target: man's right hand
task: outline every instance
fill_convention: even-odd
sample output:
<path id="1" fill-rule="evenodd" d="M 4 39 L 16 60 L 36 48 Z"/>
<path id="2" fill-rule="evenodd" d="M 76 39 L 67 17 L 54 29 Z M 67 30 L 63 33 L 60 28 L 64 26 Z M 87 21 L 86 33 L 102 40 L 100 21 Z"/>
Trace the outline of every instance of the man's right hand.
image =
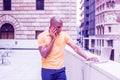
<path id="1" fill-rule="evenodd" d="M 50 31 L 50 35 L 52 39 L 56 39 L 55 38 L 57 34 L 57 29 L 55 27 L 51 27 Z"/>

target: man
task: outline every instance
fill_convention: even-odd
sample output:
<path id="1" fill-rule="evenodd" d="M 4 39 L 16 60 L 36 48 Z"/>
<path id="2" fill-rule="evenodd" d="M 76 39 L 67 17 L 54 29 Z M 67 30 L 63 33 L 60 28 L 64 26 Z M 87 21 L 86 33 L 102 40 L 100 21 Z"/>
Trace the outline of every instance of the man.
<path id="1" fill-rule="evenodd" d="M 66 80 L 65 68 L 63 62 L 64 64 L 64 51 L 66 44 L 70 46 L 74 51 L 87 60 L 94 60 L 94 61 L 98 60 L 98 59 L 94 57 L 90 58 L 87 57 L 77 45 L 73 43 L 69 35 L 66 33 L 62 31 L 63 21 L 58 17 L 52 17 L 50 21 L 50 25 L 49 30 L 42 32 L 44 33 L 39 34 L 38 39 L 39 50 L 42 57 L 42 73 L 41 71 L 42 76 L 42 80 Z"/>

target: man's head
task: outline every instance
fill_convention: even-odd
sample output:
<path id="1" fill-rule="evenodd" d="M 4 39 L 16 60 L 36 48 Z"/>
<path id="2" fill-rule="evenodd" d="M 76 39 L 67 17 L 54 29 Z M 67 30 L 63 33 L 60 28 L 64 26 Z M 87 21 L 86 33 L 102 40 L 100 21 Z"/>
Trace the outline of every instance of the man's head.
<path id="1" fill-rule="evenodd" d="M 60 32 L 61 32 L 63 24 L 63 20 L 62 22 L 61 18 L 55 16 L 51 18 L 50 23 L 50 28 L 48 29 L 56 28 L 57 32 L 58 35 Z"/>

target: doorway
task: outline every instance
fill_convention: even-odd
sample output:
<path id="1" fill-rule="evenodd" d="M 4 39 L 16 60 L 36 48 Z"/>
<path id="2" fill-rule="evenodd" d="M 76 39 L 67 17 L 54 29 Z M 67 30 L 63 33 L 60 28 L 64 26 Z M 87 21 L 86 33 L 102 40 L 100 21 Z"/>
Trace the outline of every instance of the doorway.
<path id="1" fill-rule="evenodd" d="M 2 25 L 0 29 L 0 39 L 14 39 L 14 28 L 10 23 L 6 23 Z"/>

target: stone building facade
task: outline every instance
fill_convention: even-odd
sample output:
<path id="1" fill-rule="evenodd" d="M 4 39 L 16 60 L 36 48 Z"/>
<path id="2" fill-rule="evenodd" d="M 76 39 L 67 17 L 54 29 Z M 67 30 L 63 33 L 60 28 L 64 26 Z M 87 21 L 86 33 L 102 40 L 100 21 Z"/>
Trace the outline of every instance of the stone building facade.
<path id="1" fill-rule="evenodd" d="M 36 39 L 38 34 L 43 31 L 47 29 L 48 29 L 49 25 L 49 21 L 51 17 L 56 16 L 58 16 L 62 18 L 64 22 L 63 26 L 63 30 L 65 31 L 75 40 L 77 35 L 76 28 L 76 0 L 0 0 L 0 39 Z"/>
<path id="2" fill-rule="evenodd" d="M 95 28 L 96 26 L 95 30 L 96 28 L 95 44 L 94 48 L 96 52 L 100 53 L 101 52 L 101 48 L 104 47 L 112 47 L 111 55 L 112 55 L 111 59 L 115 61 L 116 61 L 120 62 L 120 46 L 119 48 L 120 42 L 120 28 L 119 30 L 120 24 L 119 20 L 120 18 L 120 0 L 97 0 L 96 5 L 96 23 Z"/>

